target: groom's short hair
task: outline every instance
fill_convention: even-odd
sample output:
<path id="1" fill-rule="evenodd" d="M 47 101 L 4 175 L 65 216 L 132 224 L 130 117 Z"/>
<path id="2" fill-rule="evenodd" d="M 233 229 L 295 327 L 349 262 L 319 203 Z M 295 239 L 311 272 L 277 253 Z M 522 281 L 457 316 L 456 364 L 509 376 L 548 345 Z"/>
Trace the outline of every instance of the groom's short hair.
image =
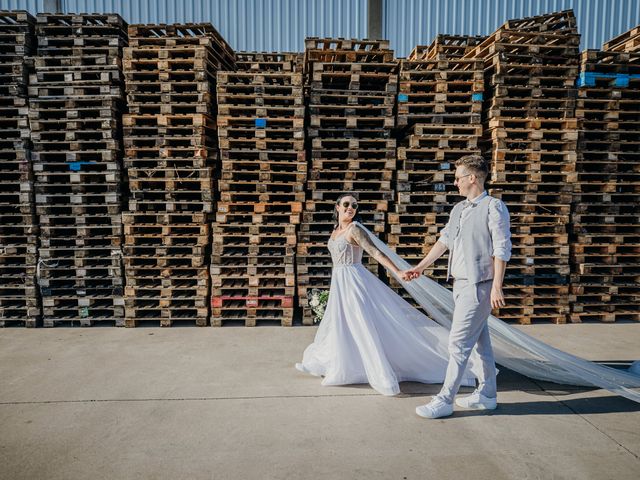
<path id="1" fill-rule="evenodd" d="M 457 160 L 455 164 L 456 167 L 463 166 L 471 173 L 475 175 L 480 178 L 483 185 L 488 176 L 489 172 L 489 168 L 487 163 L 485 159 L 480 155 L 466 155 Z"/>

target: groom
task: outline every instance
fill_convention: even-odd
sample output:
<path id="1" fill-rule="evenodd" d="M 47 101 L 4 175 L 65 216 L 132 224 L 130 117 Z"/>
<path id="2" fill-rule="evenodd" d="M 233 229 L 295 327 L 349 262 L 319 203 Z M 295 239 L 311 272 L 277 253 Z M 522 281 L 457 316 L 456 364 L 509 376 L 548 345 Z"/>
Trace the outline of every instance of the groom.
<path id="1" fill-rule="evenodd" d="M 511 254 L 510 227 L 509 214 L 503 202 L 488 195 L 484 186 L 488 173 L 488 165 L 480 155 L 470 155 L 461 158 L 456 162 L 455 181 L 460 193 L 466 200 L 456 204 L 451 212 L 448 223 L 440 233 L 440 237 L 424 259 L 415 267 L 403 272 L 403 279 L 407 282 L 416 278 L 448 249 L 450 251 L 447 278 L 453 277 L 454 314 L 449 339 L 449 360 L 444 383 L 440 392 L 430 403 L 416 408 L 416 414 L 426 418 L 441 418 L 453 414 L 453 401 L 458 391 L 471 353 L 475 349 L 474 359 L 479 359 L 481 365 L 474 365 L 479 387 L 470 395 L 456 400 L 457 405 L 465 408 L 494 410 L 497 405 L 496 372 L 488 325 L 488 320 L 491 310 L 505 305 L 502 287 L 506 266 Z"/>

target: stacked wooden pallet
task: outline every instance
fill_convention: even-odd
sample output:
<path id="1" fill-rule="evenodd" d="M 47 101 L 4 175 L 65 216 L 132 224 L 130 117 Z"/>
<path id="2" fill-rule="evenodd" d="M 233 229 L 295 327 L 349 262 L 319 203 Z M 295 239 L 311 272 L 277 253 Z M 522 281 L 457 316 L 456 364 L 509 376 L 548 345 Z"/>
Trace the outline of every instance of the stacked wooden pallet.
<path id="1" fill-rule="evenodd" d="M 631 29 L 604 43 L 601 50 L 607 51 L 632 53 L 640 51 L 640 25 L 639 25 Z"/>
<path id="2" fill-rule="evenodd" d="M 28 76 L 26 57 L 35 52 L 35 39 L 34 32 L 35 18 L 23 11 L 0 11 L 0 230 L 0 326 L 18 324 L 35 327 L 41 315 L 36 282 L 36 267 L 38 227 L 35 215 L 33 172 L 30 153 L 27 92 Z"/>
<path id="3" fill-rule="evenodd" d="M 464 57 L 471 49 L 486 40 L 486 36 L 477 36 L 438 34 L 430 45 L 417 45 L 411 52 L 406 60 L 415 61 L 433 59 L 437 57 L 444 57 L 449 59 L 460 58 Z"/>
<path id="4" fill-rule="evenodd" d="M 32 133 L 37 213 L 40 221 L 39 282 L 43 305 L 44 326 L 79 321 L 81 325 L 91 325 L 95 322 L 120 323 L 124 317 L 121 248 L 122 229 L 121 216 L 122 193 L 120 113 L 123 107 L 124 87 L 121 68 L 122 49 L 127 43 L 126 24 L 119 15 L 38 14 L 36 27 L 38 50 L 35 59 L 35 73 L 30 76 L 30 124 Z"/>
<path id="5" fill-rule="evenodd" d="M 241 71 L 259 73 L 260 71 L 271 72 L 281 72 L 302 73 L 304 64 L 304 54 L 300 53 L 284 52 L 236 52 L 236 57 L 235 61 L 237 71 Z"/>
<path id="6" fill-rule="evenodd" d="M 467 53 L 466 58 L 479 57 L 485 61 L 485 88 L 484 125 L 487 138 L 485 149 L 487 157 L 491 159 L 491 193 L 506 202 L 511 214 L 513 241 L 513 256 L 509 263 L 505 280 L 505 293 L 508 305 L 497 313 L 501 318 L 526 323 L 544 321 L 564 323 L 569 310 L 569 246 L 566 226 L 569 220 L 571 197 L 576 176 L 575 170 L 577 137 L 577 122 L 575 118 L 575 80 L 578 74 L 579 40 L 572 11 L 507 22 L 482 43 Z"/>
<path id="7" fill-rule="evenodd" d="M 220 198 L 213 230 L 213 247 L 211 268 L 212 288 L 212 326 L 241 322 L 247 326 L 276 322 L 285 326 L 292 326 L 295 290 L 294 262 L 297 226 L 300 220 L 307 169 L 304 139 L 304 101 L 302 75 L 298 70 L 297 54 L 243 52 L 236 56 L 236 72 L 219 72 L 217 79 L 218 111 L 217 121 L 222 170 L 219 182 Z"/>
<path id="8" fill-rule="evenodd" d="M 482 134 L 481 113 L 484 85 L 483 62 L 475 59 L 461 59 L 460 48 L 465 48 L 462 38 L 456 37 L 456 48 L 449 57 L 447 53 L 436 53 L 439 43 L 432 44 L 434 50 L 420 51 L 420 47 L 415 47 L 410 60 L 401 60 L 397 114 L 397 124 L 401 127 L 396 182 L 397 196 L 393 213 L 389 214 L 388 220 L 390 231 L 388 238 L 389 244 L 400 255 L 412 264 L 418 263 L 426 254 L 437 240 L 437 233 L 445 226 L 450 209 L 461 199 L 454 184 L 455 162 L 464 155 L 480 154 L 479 140 Z M 429 275 L 440 280 L 445 280 L 447 262 L 446 255 L 430 269 Z M 399 292 L 405 291 L 395 282 L 391 282 Z M 471 46 L 475 44 L 472 37 Z"/>
<path id="9" fill-rule="evenodd" d="M 307 295 L 312 288 L 329 289 L 331 261 L 326 244 L 333 228 L 332 216 L 337 198 L 343 193 L 353 192 L 359 201 L 359 210 L 366 225 L 375 232 L 384 232 L 386 212 L 393 197 L 393 176 L 396 141 L 391 137 L 395 122 L 393 112 L 397 87 L 397 63 L 387 41 L 379 41 L 309 38 L 305 42 L 305 74 L 309 89 L 308 120 L 308 136 L 310 140 L 311 162 L 305 206 L 298 239 L 297 259 L 298 291 L 304 323 L 312 322 Z M 369 258 L 369 267 L 377 271 L 377 265 Z"/>
<path id="10" fill-rule="evenodd" d="M 582 52 L 576 113 L 580 123 L 580 132 L 577 167 L 578 176 L 572 211 L 571 232 L 571 286 L 573 298 L 570 317 L 573 322 L 588 320 L 611 322 L 619 320 L 640 320 L 640 200 L 640 117 L 640 52 L 631 53 L 589 50 Z"/>
<path id="11" fill-rule="evenodd" d="M 210 214 L 213 210 L 215 169 L 218 163 L 215 116 L 215 76 L 217 71 L 234 69 L 233 51 L 211 24 L 174 24 L 170 25 L 131 25 L 129 29 L 130 47 L 124 51 L 124 67 L 129 114 L 124 116 L 125 165 L 128 173 L 130 196 L 128 211 L 122 215 L 125 231 L 125 325 L 133 327 L 144 321 L 160 322 L 160 326 L 171 326 L 174 322 L 193 323 L 199 326 L 207 325 L 209 312 L 209 272 Z"/>

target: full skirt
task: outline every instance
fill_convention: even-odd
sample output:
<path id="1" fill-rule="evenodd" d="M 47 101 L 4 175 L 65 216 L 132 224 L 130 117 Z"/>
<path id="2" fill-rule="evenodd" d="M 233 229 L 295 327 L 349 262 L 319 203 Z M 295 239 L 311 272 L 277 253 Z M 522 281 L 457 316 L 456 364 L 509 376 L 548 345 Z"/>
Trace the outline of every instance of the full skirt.
<path id="1" fill-rule="evenodd" d="M 343 385 L 369 383 L 375 390 L 384 395 L 395 395 L 400 393 L 399 382 L 412 381 L 430 384 L 444 382 L 448 359 L 448 330 L 430 319 L 404 300 L 361 264 L 334 266 L 326 311 L 318 329 L 313 343 L 306 348 L 299 369 L 323 378 L 322 385 Z M 468 367 L 462 385 L 469 386 L 475 384 L 475 378 Z"/>

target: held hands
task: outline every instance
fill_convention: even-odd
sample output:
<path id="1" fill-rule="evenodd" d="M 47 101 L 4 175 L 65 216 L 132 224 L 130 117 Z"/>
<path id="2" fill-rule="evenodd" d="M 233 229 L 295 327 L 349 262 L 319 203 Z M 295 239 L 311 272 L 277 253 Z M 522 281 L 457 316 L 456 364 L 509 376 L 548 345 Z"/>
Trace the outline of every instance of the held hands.
<path id="1" fill-rule="evenodd" d="M 422 270 L 416 267 L 401 272 L 401 277 L 403 281 L 411 281 L 417 278 L 421 275 L 422 271 Z"/>
<path id="2" fill-rule="evenodd" d="M 491 305 L 492 309 L 503 307 L 506 305 L 502 289 L 502 288 L 493 284 L 491 291 Z"/>

